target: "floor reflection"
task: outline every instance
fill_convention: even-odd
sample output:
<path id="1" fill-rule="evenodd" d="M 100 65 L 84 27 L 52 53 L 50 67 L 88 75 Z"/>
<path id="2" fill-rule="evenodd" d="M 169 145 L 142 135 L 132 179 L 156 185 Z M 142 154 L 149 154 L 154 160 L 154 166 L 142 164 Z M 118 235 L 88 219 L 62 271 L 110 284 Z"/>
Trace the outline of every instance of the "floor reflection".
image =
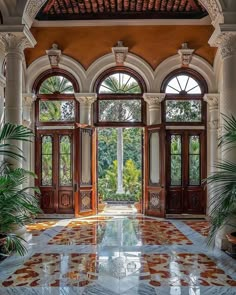
<path id="1" fill-rule="evenodd" d="M 57 244 L 58 245 L 96 245 L 98 244 L 102 246 L 130 246 L 153 245 L 168 245 L 172 244 L 185 245 L 189 245 L 193 243 L 175 227 L 171 222 L 165 221 L 159 221 L 151 219 L 146 219 L 117 218 L 110 220 L 96 220 L 76 221 L 70 222 L 66 228 L 62 229 L 60 233 L 50 240 L 48 244 L 51 245 Z"/>
<path id="2" fill-rule="evenodd" d="M 31 258 L 21 264 L 5 277 L 0 285 L 0 294 L 38 295 L 43 294 L 65 294 L 69 295 L 80 294 L 93 294 L 152 295 L 160 294 L 167 295 L 204 295 L 202 288 L 211 288 L 205 294 L 227 294 L 230 289 L 236 287 L 236 281 L 222 268 L 222 264 L 218 264 L 219 258 L 215 259 L 204 253 L 203 237 L 193 243 L 181 231 L 187 234 L 188 230 L 192 233 L 182 222 L 182 228 L 179 222 L 174 223 L 168 221 L 149 218 L 118 217 L 114 218 L 98 218 L 94 217 L 70 221 L 60 222 L 60 227 L 56 227 L 55 234 L 53 238 L 42 233 L 43 238 L 39 244 L 35 243 Z M 69 288 L 68 291 L 58 292 L 64 288 Z M 212 288 L 228 288 L 220 289 L 216 292 Z M 89 247 L 89 245 L 97 245 L 100 247 Z M 36 251 L 45 247 L 45 251 Z M 40 228 L 35 227 L 35 229 L 43 230 L 40 224 Z M 78 288 L 74 293 L 71 288 Z M 53 226 L 45 222 L 45 226 Z M 0 279 L 2 274 L 0 264 Z M 44 289 L 49 291 L 42 293 Z M 10 289 L 15 287 L 19 289 Z"/>

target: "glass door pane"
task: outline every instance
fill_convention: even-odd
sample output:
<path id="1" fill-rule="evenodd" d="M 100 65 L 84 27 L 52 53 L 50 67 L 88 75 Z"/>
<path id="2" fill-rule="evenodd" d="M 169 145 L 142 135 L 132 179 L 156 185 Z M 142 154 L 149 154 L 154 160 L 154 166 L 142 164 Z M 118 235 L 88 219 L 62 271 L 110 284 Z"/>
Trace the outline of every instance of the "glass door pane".
<path id="1" fill-rule="evenodd" d="M 197 186 L 200 185 L 201 180 L 200 171 L 200 136 L 198 135 L 193 135 L 189 136 L 189 179 L 188 181 L 189 185 L 193 186 Z"/>
<path id="2" fill-rule="evenodd" d="M 182 184 L 182 139 L 181 135 L 177 135 L 173 134 L 175 135 L 171 135 L 170 144 L 170 159 L 171 163 L 170 164 L 171 170 L 170 185 L 173 186 L 181 186 Z"/>

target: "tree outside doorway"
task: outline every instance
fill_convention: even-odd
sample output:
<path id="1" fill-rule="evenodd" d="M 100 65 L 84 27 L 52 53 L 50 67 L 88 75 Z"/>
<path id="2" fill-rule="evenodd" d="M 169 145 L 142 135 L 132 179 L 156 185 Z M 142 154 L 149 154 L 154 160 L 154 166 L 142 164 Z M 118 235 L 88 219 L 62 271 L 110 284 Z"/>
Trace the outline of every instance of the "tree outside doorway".
<path id="1" fill-rule="evenodd" d="M 100 128 L 98 130 L 98 192 L 99 196 L 103 201 L 118 202 L 135 202 L 139 201 L 142 195 L 142 155 L 141 151 L 142 145 L 142 128 Z M 123 192 L 119 193 L 118 187 L 121 183 L 118 183 L 118 178 L 119 168 L 118 170 L 119 161 L 122 161 L 123 170 L 122 171 L 122 178 Z M 119 153 L 117 151 L 121 146 L 117 144 L 119 129 L 122 129 L 122 157 L 118 158 Z"/>

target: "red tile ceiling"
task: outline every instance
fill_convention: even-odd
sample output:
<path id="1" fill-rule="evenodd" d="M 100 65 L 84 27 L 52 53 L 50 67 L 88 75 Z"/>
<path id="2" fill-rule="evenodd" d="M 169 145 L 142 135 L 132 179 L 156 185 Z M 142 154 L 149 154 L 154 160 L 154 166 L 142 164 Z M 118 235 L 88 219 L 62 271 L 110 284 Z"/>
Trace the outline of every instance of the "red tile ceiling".
<path id="1" fill-rule="evenodd" d="M 190 19 L 194 19 L 201 18 L 207 15 L 205 8 L 200 3 L 198 0 L 48 0 L 41 9 L 36 18 L 39 20 L 71 20 L 94 19 Z"/>

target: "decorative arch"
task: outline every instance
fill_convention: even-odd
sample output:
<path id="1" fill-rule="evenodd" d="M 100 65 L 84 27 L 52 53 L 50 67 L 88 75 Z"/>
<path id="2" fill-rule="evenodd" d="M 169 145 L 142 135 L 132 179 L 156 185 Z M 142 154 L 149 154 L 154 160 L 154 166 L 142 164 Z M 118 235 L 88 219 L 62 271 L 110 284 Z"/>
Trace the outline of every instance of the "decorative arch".
<path id="1" fill-rule="evenodd" d="M 26 72 L 26 92 L 30 93 L 31 92 L 32 92 L 35 81 L 41 74 L 51 69 L 48 59 L 48 56 L 44 55 L 46 56 L 41 57 L 33 62 L 28 68 Z M 74 77 L 78 84 L 78 86 L 81 91 L 85 88 L 84 83 L 85 85 L 86 76 L 84 68 L 75 60 L 65 55 L 62 55 L 60 59 L 60 69 L 61 69 L 68 72 L 69 73 Z"/>
<path id="2" fill-rule="evenodd" d="M 212 93 L 217 92 L 216 79 L 214 71 L 212 66 L 204 59 L 196 55 L 193 55 L 192 60 L 189 66 L 189 68 L 197 72 L 203 77 L 207 84 L 208 90 L 208 92 Z M 163 61 L 156 69 L 154 75 L 154 79 L 155 91 L 160 92 L 161 92 L 161 86 L 165 78 L 172 72 L 178 69 L 181 69 L 180 59 L 179 55 L 175 55 L 170 57 Z"/>
<path id="3" fill-rule="evenodd" d="M 47 0 L 28 0 L 25 6 L 24 12 L 22 17 L 23 23 L 27 24 L 29 28 L 31 27 L 36 15 Z M 205 7 L 209 14 L 211 19 L 213 22 L 217 19 L 218 15 L 222 15 L 222 6 L 221 4 L 222 0 L 200 0 L 201 4 Z"/>
<path id="4" fill-rule="evenodd" d="M 154 77 L 152 67 L 151 69 L 150 65 L 141 58 L 133 54 L 129 53 L 128 52 L 127 57 L 123 67 L 125 67 L 130 69 L 137 73 L 142 79 L 144 82 L 146 86 L 146 91 L 150 91 L 153 86 Z M 103 73 L 112 68 L 116 67 L 116 65 L 113 54 L 108 54 L 106 55 L 101 57 L 94 62 L 88 69 L 86 73 L 87 75 L 87 80 L 89 84 L 87 86 L 89 90 L 89 92 L 93 92 L 94 90 L 94 86 L 99 78 L 102 74 Z"/>
<path id="5" fill-rule="evenodd" d="M 53 76 L 61 76 L 65 78 L 72 83 L 74 91 L 75 92 L 79 92 L 79 86 L 76 80 L 73 76 L 73 75 L 66 71 L 61 69 L 50 69 L 45 72 L 42 73 L 35 81 L 33 87 L 33 92 L 35 93 L 39 93 L 39 90 L 43 82 L 47 79 Z"/>

